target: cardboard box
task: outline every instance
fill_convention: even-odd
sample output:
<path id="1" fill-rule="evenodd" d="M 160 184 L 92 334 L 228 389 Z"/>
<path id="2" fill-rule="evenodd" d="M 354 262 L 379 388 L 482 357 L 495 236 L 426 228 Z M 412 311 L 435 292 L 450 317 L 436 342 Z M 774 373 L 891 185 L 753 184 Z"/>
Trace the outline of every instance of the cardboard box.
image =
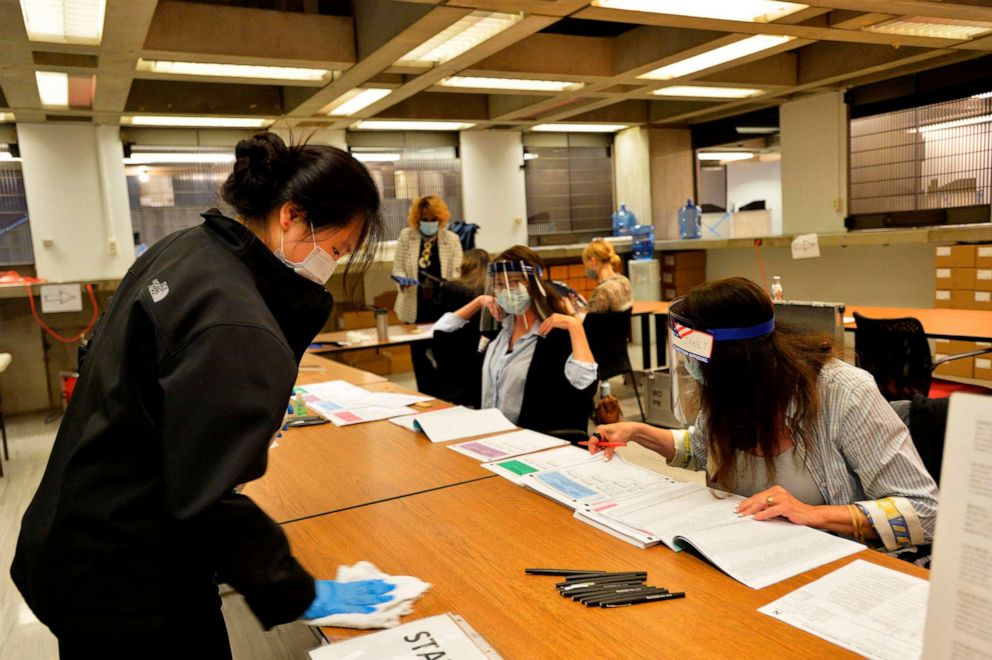
<path id="1" fill-rule="evenodd" d="M 672 286 L 662 286 L 662 300 L 670 301 L 688 294 L 697 285 L 693 284 L 694 285 Z"/>
<path id="2" fill-rule="evenodd" d="M 695 286 L 704 282 L 706 278 L 705 269 L 693 269 L 669 271 L 663 271 L 661 274 L 662 286 L 674 287 Z"/>
<path id="3" fill-rule="evenodd" d="M 992 268 L 992 245 L 978 245 L 976 248 L 976 262 L 975 264 L 977 268 Z"/>
<path id="4" fill-rule="evenodd" d="M 949 290 L 937 290 L 935 293 L 935 308 L 966 309 L 973 309 L 975 304 L 973 295 L 977 292 L 960 290 L 953 291 Z"/>
<path id="5" fill-rule="evenodd" d="M 391 357 L 388 352 L 375 349 L 365 349 L 363 350 L 350 351 L 340 354 L 340 360 L 344 363 L 359 369 L 377 374 L 383 376 L 388 376 L 391 372 Z"/>
<path id="6" fill-rule="evenodd" d="M 992 310 L 992 291 L 974 291 L 969 293 L 971 293 L 973 297 L 973 303 L 970 309 L 988 311 Z"/>
<path id="7" fill-rule="evenodd" d="M 350 330 L 375 328 L 375 314 L 371 311 L 361 310 L 363 311 L 350 311 L 342 313 L 340 319 L 340 330 Z M 397 325 L 401 323 L 394 311 L 391 308 L 388 313 L 389 325 Z"/>
<path id="8" fill-rule="evenodd" d="M 966 378 L 972 378 L 974 374 L 974 370 L 975 358 L 964 358 L 955 360 L 939 366 L 934 369 L 934 375 L 939 376 L 952 376 Z M 935 361 L 948 356 L 937 353 L 933 356 Z"/>
<path id="9" fill-rule="evenodd" d="M 567 280 L 569 276 L 569 265 L 553 265 L 549 267 L 550 279 L 554 280 L 563 281 Z"/>
<path id="10" fill-rule="evenodd" d="M 992 381 L 992 354 L 983 356 L 979 356 L 974 359 L 974 369 L 973 378 Z"/>
<path id="11" fill-rule="evenodd" d="M 569 278 L 577 278 L 585 276 L 585 267 L 580 263 L 578 264 L 571 264 L 568 266 L 569 272 Z"/>
<path id="12" fill-rule="evenodd" d="M 975 271 L 975 291 L 992 291 L 992 268 L 977 268 Z"/>
<path id="13" fill-rule="evenodd" d="M 972 268 L 937 268 L 935 276 L 936 278 L 936 289 L 941 290 L 976 290 L 976 269 Z"/>
<path id="14" fill-rule="evenodd" d="M 969 352 L 977 350 L 975 342 L 957 340 L 939 339 L 934 339 L 934 354 L 951 355 Z"/>
<path id="15" fill-rule="evenodd" d="M 403 346 L 396 346 L 385 349 L 381 352 L 389 354 L 390 364 L 390 373 L 395 374 L 413 371 L 411 352 L 411 348 L 408 344 Z"/>
<path id="16" fill-rule="evenodd" d="M 937 268 L 974 268 L 976 264 L 977 250 L 975 245 L 960 245 L 956 246 L 940 246 L 936 248 L 936 255 L 935 264 Z"/>
<path id="17" fill-rule="evenodd" d="M 706 265 L 706 250 L 691 250 L 689 251 L 670 251 L 662 252 L 661 265 L 663 271 L 689 270 L 692 269 L 705 269 Z"/>
<path id="18" fill-rule="evenodd" d="M 398 294 L 397 290 L 391 290 L 374 297 L 373 302 L 376 307 L 386 308 L 390 310 L 394 308 L 396 299 Z"/>

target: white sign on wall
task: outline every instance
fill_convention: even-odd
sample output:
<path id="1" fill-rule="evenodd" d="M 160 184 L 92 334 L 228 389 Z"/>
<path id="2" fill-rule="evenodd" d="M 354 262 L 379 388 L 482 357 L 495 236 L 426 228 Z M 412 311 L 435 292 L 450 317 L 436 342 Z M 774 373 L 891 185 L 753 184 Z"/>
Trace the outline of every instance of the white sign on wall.
<path id="1" fill-rule="evenodd" d="M 44 285 L 40 287 L 41 308 L 43 313 L 74 312 L 82 311 L 82 296 L 80 284 L 55 284 L 53 285 Z"/>

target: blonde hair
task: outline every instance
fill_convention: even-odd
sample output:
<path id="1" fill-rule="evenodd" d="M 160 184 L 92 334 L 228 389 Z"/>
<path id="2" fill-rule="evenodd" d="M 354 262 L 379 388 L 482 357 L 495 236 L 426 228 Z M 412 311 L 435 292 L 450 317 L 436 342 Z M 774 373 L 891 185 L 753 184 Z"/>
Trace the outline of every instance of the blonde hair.
<path id="1" fill-rule="evenodd" d="M 411 228 L 415 230 L 419 230 L 419 222 L 423 216 L 434 218 L 438 220 L 440 229 L 446 227 L 450 218 L 450 212 L 444 201 L 439 197 L 432 195 L 415 198 L 409 210 L 408 218 L 408 222 Z"/>
<path id="2" fill-rule="evenodd" d="M 602 263 L 609 263 L 615 272 L 619 273 L 622 272 L 622 261 L 615 251 L 612 245 L 601 238 L 597 238 L 592 240 L 584 249 L 582 255 L 583 261 L 593 258 Z"/>

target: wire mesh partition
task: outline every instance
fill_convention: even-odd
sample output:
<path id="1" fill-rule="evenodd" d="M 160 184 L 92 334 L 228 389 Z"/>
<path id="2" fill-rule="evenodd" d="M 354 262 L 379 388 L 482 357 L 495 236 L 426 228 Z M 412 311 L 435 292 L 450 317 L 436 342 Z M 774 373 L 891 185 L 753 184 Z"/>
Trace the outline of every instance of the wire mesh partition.
<path id="1" fill-rule="evenodd" d="M 231 163 L 181 163 L 177 164 L 155 164 L 139 167 L 128 167 L 126 171 L 133 230 L 146 245 L 150 246 L 165 236 L 176 231 L 197 225 L 203 221 L 199 214 L 212 207 L 217 207 L 229 215 L 233 211 L 221 201 L 220 192 L 221 186 L 231 170 Z"/>
<path id="2" fill-rule="evenodd" d="M 525 185 L 529 235 L 607 230 L 611 227 L 611 216 L 613 209 L 613 167 L 610 147 L 528 147 L 525 152 Z"/>
<path id="3" fill-rule="evenodd" d="M 397 238 L 401 229 L 406 226 L 410 206 L 415 198 L 427 195 L 435 195 L 444 200 L 451 213 L 451 221 L 479 222 L 479 219 L 464 218 L 462 209 L 461 176 L 461 163 L 456 148 L 452 146 L 439 146 L 428 148 L 356 148 L 353 152 L 356 158 L 364 162 L 375 180 L 383 199 L 383 216 L 386 224 L 385 237 L 391 240 Z"/>
<path id="4" fill-rule="evenodd" d="M 989 204 L 992 198 L 992 92 L 966 98 L 855 119 L 850 122 L 850 210 L 852 214 L 878 213 L 934 209 Z"/>
<path id="5" fill-rule="evenodd" d="M 0 166 L 0 267 L 33 264 L 34 259 L 23 178 L 19 163 L 5 163 Z"/>

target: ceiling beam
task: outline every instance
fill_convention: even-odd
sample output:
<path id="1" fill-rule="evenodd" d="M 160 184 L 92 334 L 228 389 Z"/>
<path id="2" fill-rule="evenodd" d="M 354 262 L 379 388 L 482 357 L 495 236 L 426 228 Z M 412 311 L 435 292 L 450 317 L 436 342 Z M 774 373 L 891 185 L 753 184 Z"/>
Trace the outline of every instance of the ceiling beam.
<path id="1" fill-rule="evenodd" d="M 120 114 L 124 109 L 129 96 L 139 55 L 155 13 L 157 0 L 107 0 L 103 37 L 96 74 L 96 83 L 93 107 L 95 123 L 115 125 L 120 122 Z"/>

